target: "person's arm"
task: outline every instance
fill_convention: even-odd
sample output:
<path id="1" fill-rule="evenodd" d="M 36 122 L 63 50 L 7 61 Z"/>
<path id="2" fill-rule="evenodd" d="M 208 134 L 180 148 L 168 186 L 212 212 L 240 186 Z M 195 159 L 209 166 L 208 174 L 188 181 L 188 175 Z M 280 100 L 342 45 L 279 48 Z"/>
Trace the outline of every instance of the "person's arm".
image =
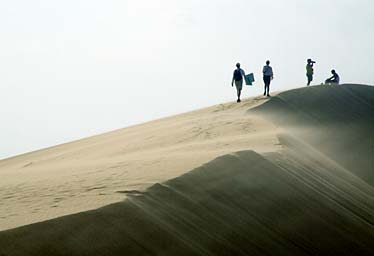
<path id="1" fill-rule="evenodd" d="M 235 73 L 235 72 L 234 70 L 232 81 L 231 83 L 232 87 L 233 87 L 235 76 L 234 77 Z"/>
<path id="2" fill-rule="evenodd" d="M 272 67 L 271 69 L 271 78 L 273 81 L 274 76 Z"/>
<path id="3" fill-rule="evenodd" d="M 264 66 L 263 69 L 262 73 L 265 74 L 266 70 L 266 66 Z"/>
<path id="4" fill-rule="evenodd" d="M 242 68 L 241 70 L 241 73 L 244 78 L 245 76 L 245 72 Z"/>

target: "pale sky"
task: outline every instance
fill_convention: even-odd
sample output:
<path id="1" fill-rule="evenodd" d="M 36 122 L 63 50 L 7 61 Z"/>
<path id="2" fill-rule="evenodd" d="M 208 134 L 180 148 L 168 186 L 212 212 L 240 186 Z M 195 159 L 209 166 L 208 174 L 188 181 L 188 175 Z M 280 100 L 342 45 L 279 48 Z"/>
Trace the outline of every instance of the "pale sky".
<path id="1" fill-rule="evenodd" d="M 255 96 L 262 92 L 261 70 L 266 60 L 270 59 L 275 75 L 271 90 L 279 91 L 306 85 L 305 64 L 308 57 L 316 60 L 314 83 L 319 84 L 330 75 L 330 70 L 335 67 L 343 82 L 374 84 L 374 66 L 370 60 L 374 59 L 374 0 L 366 0 L 158 0 L 1 0 L 0 5 L 0 118 L 0 159 L 143 122 L 212 105 L 235 100 L 235 91 L 230 84 L 235 62 L 240 62 L 246 73 L 253 72 L 257 81 L 254 87 L 244 87 L 244 97 Z"/>

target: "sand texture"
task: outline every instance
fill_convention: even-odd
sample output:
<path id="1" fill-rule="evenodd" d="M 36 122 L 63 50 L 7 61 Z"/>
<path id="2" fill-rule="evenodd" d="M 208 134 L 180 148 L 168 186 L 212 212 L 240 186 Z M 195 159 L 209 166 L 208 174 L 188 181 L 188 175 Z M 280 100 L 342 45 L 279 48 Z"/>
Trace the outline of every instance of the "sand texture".
<path id="1" fill-rule="evenodd" d="M 246 114 L 247 110 L 263 102 L 263 98 L 248 100 L 242 104 L 230 103 L 147 123 L 78 141 L 0 161 L 0 231 L 69 214 L 97 208 L 112 203 L 122 201 L 126 196 L 126 191 L 143 190 L 155 183 L 174 178 L 222 155 L 237 151 L 251 149 L 260 152 L 273 151 L 274 145 L 278 144 L 274 125 L 262 118 Z"/>
<path id="2" fill-rule="evenodd" d="M 245 255 L 374 255 L 374 87 L 348 84 L 339 86 L 317 86 L 283 92 L 268 100 L 261 97 L 249 99 L 240 104 L 229 103 L 163 119 L 0 161 L 0 229 L 0 255 Z"/>

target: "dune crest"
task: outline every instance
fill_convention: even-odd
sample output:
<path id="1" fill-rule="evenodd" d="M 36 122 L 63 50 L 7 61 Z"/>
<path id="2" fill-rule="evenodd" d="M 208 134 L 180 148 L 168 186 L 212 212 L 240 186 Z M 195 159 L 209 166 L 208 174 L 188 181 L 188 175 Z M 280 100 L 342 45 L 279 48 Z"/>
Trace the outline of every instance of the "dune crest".
<path id="1" fill-rule="evenodd" d="M 251 99 L 243 104 L 226 104 L 181 115 L 104 135 L 48 150 L 34 153 L 39 157 L 69 149 L 78 149 L 87 152 L 98 146 L 109 145 L 122 136 L 130 139 L 139 129 L 144 136 L 150 128 L 155 135 L 166 128 L 165 137 L 153 137 L 149 153 L 136 144 L 125 157 L 134 156 L 139 161 L 144 157 L 147 168 L 133 173 L 134 177 L 138 175 L 144 180 L 152 176 L 153 185 L 115 187 L 117 194 L 126 195 L 125 200 L 100 208 L 0 232 L 0 255 L 154 255 L 337 255 L 373 255 L 372 246 L 374 239 L 374 204 L 373 163 L 374 87 L 360 85 L 343 85 L 339 86 L 321 86 L 287 91 L 259 104 L 260 99 Z M 29 166 L 19 164 L 33 155 L 1 161 L 0 166 L 20 165 L 24 168 L 34 168 L 35 159 Z M 102 159 L 108 161 L 119 158 L 118 151 L 112 151 Z M 152 154 L 168 156 L 153 162 L 149 160 Z M 98 186 L 90 191 L 97 194 L 102 188 Z M 176 133 L 177 142 L 170 137 Z M 183 167 L 192 167 L 189 173 Z M 161 146 L 157 152 L 157 142 Z"/>
<path id="2" fill-rule="evenodd" d="M 368 200 L 374 193 L 363 182 L 341 169 L 337 169 L 331 162 L 320 160 L 317 166 L 313 160 L 306 163 L 300 157 L 300 152 L 283 150 L 276 158 L 272 153 L 264 157 L 252 151 L 244 151 L 220 157 L 182 176 L 161 184 L 155 184 L 144 192 L 133 196 L 124 201 L 95 210 L 64 217 L 0 233 L 0 251 L 5 255 L 85 255 L 107 254 L 112 255 L 152 255 L 156 254 L 169 255 L 181 254 L 186 255 L 263 255 L 278 254 L 309 255 L 310 250 L 318 254 L 329 254 L 370 255 L 374 236 L 374 207 Z"/>
<path id="3" fill-rule="evenodd" d="M 284 132 L 292 135 L 319 150 L 332 159 L 340 163 L 365 181 L 374 187 L 374 159 L 372 156 L 374 152 L 374 138 L 373 134 L 374 124 L 374 87 L 361 85 L 346 84 L 344 85 L 318 86 L 316 87 L 292 90 L 280 93 L 277 97 L 249 111 L 259 113 L 262 117 L 266 117 L 277 126 L 281 126 Z"/>
<path id="4" fill-rule="evenodd" d="M 174 178 L 222 155 L 237 151 L 251 149 L 260 152 L 274 151 L 274 148 L 279 147 L 275 127 L 268 121 L 258 116 L 245 114 L 247 110 L 264 102 L 262 98 L 247 99 L 243 104 L 227 103 L 123 129 L 23 155 L 0 161 L 0 230 L 8 229 L 100 207 L 124 200 L 128 194 L 120 192 L 135 190 L 143 191 L 157 182 L 161 182 Z"/>

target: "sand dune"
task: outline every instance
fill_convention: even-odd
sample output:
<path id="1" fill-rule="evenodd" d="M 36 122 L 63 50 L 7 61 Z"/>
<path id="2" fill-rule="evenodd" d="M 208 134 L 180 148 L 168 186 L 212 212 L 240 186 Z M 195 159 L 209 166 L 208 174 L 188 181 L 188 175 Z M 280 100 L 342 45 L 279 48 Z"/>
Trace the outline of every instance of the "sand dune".
<path id="1" fill-rule="evenodd" d="M 82 140 L 35 152 L 0 161 L 0 230 L 7 229 L 99 207 L 123 200 L 127 195 L 119 192 L 125 190 L 143 190 L 158 182 L 174 178 L 219 156 L 236 151 L 252 149 L 258 152 L 274 151 L 274 147 L 279 147 L 274 126 L 268 121 L 260 117 L 245 114 L 247 110 L 265 101 L 261 98 L 247 100 L 242 104 L 228 103 L 124 129 Z"/>
<path id="2" fill-rule="evenodd" d="M 256 108 L 254 111 L 259 112 L 261 116 L 269 118 L 273 123 L 282 127 L 284 131 L 297 137 L 311 145 L 341 164 L 373 186 L 374 186 L 374 138 L 373 134 L 374 128 L 374 87 L 358 85 L 347 84 L 343 86 L 321 86 L 288 91 L 280 94 L 278 96 Z"/>
<path id="3" fill-rule="evenodd" d="M 226 255 L 373 255 L 374 227 L 374 203 L 373 162 L 374 88 L 362 85 L 344 85 L 340 86 L 320 86 L 293 90 L 279 94 L 268 101 L 260 98 L 250 99 L 241 104 L 229 103 L 129 128 L 9 159 L 0 162 L 1 186 L 0 224 L 3 229 L 29 224 L 25 226 L 0 232 L 0 255 Z M 112 202 L 116 203 L 90 211 L 82 211 Z M 74 212 L 80 213 L 47 220 Z M 56 202 L 57 197 L 64 198 Z"/>

